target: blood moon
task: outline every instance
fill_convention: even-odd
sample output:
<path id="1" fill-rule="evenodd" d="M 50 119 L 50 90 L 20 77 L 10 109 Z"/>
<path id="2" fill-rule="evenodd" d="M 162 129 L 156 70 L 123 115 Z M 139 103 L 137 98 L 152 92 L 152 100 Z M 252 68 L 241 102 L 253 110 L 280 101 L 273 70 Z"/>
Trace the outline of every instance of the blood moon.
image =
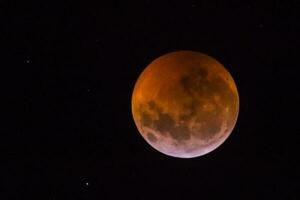
<path id="1" fill-rule="evenodd" d="M 237 120 L 239 109 L 239 98 L 237 88 L 233 79 L 229 72 L 216 60 L 202 53 L 190 51 L 177 51 L 161 56 L 148 65 L 141 74 L 136 82 L 132 96 L 132 112 L 135 123 L 139 131 L 145 140 L 153 147 L 157 150 L 169 156 L 184 158 L 188 158 L 200 156 L 208 153 L 212 151 L 222 144 L 231 133 Z"/>

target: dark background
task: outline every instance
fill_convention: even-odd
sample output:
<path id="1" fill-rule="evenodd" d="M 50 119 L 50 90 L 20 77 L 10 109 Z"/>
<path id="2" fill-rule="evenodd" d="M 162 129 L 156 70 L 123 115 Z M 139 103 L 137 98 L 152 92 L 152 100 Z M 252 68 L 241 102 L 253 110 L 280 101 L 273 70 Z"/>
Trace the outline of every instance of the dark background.
<path id="1" fill-rule="evenodd" d="M 299 199 L 299 145 L 300 141 L 299 116 L 299 59 L 300 35 L 299 12 L 300 5 L 298 1 L 260 1 L 242 4 L 231 1 L 119 1 L 84 1 L 62 1 L 57 4 L 51 1 L 25 2 L 12 1 L 0 3 L 1 9 L 0 47 L 1 51 L 2 99 L 7 100 L 1 104 L 3 117 L 0 140 L 0 192 L 2 200 L 39 198 L 53 200 L 102 199 L 215 199 L 219 196 L 223 199 Z M 235 129 L 223 145 L 208 155 L 192 159 L 179 159 L 166 156 L 158 152 L 148 145 L 137 131 L 131 115 L 131 96 L 135 82 L 142 70 L 154 59 L 163 54 L 178 50 L 193 50 L 205 53 L 217 59 L 229 70 L 236 82 L 240 97 L 240 113 Z"/>

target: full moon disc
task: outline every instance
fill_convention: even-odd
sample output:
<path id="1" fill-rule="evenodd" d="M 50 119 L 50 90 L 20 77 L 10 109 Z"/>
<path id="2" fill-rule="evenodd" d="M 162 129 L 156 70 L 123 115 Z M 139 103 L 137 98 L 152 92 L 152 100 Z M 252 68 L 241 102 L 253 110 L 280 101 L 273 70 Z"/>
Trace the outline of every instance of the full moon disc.
<path id="1" fill-rule="evenodd" d="M 187 51 L 177 51 L 162 56 L 156 59 L 147 66 L 141 74 L 136 82 L 132 96 L 132 112 L 135 123 L 140 133 L 147 142 L 154 148 L 164 154 L 175 157 L 184 158 L 190 158 L 200 156 L 211 152 L 223 143 L 231 133 L 236 123 L 239 110 L 239 98 L 237 88 L 232 77 L 225 67 L 213 58 L 199 52 Z"/>

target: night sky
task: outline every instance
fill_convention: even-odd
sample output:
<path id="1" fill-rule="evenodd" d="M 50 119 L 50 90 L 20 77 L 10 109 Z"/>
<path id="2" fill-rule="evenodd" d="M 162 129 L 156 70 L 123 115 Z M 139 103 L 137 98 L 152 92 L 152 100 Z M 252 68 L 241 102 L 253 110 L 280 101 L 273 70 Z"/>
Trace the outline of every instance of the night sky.
<path id="1" fill-rule="evenodd" d="M 300 19 L 300 4 L 297 0 L 268 2 L 262 1 L 241 4 L 230 1 L 129 1 L 98 1 L 93 2 L 87 1 L 62 1 L 56 4 L 51 1 L 41 1 L 33 3 L 29 1 L 15 2 L 0 2 L 1 20 L 0 37 L 2 86 L 1 99 L 6 100 L 2 105 L 2 123 L 0 141 L 0 198 L 4 200 L 22 200 L 36 198 L 46 200 L 115 199 L 218 199 L 269 199 L 299 199 L 300 179 L 299 151 L 300 139 L 299 117 L 300 89 L 299 79 Z M 151 148 L 138 132 L 131 115 L 131 96 L 135 82 L 142 71 L 151 61 L 162 55 L 177 50 L 190 50 L 202 52 L 215 58 L 227 68 L 236 82 L 240 98 L 240 111 L 236 127 L 226 142 L 210 154 L 192 159 L 180 159 L 166 156 Z"/>

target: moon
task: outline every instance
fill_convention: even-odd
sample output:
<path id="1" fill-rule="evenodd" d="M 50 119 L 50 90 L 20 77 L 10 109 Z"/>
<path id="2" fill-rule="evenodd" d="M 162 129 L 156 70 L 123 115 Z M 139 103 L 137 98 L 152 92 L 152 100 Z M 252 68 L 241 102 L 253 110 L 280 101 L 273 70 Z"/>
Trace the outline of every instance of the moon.
<path id="1" fill-rule="evenodd" d="M 138 130 L 144 139 L 155 149 L 162 153 L 173 157 L 184 158 L 191 158 L 204 155 L 214 150 L 222 144 L 230 135 L 236 123 L 239 110 L 239 99 L 237 87 L 232 77 L 222 64 L 213 58 L 200 52 L 188 51 L 176 51 L 164 55 L 156 59 L 148 65 L 140 75 L 134 87 L 131 104 L 133 118 Z"/>

